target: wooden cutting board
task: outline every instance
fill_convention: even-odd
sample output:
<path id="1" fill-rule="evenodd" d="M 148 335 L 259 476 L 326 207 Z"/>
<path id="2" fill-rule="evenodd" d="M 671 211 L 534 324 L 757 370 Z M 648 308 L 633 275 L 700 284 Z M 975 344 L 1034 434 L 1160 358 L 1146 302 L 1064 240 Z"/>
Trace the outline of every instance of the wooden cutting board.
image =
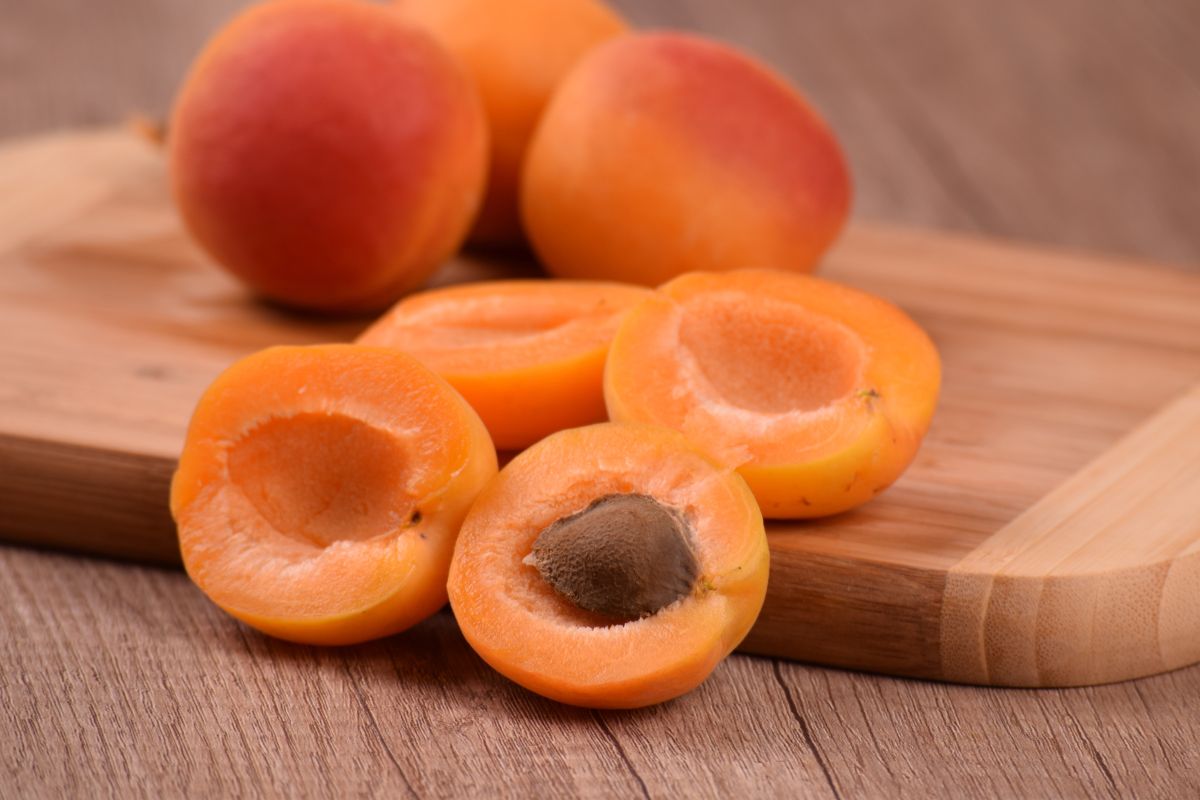
<path id="1" fill-rule="evenodd" d="M 921 232 L 861 226 L 851 229 L 828 260 L 823 274 L 887 296 L 908 310 L 931 334 L 943 354 L 945 381 L 940 410 L 916 463 L 896 486 L 860 510 L 821 522 L 771 525 L 773 561 L 767 605 L 743 650 L 893 674 L 984 684 L 1036 686 L 1091 684 L 1148 675 L 1200 660 L 1200 275 Z M 27 139 L 0 150 L 0 533 L 9 540 L 167 563 L 179 561 L 166 504 L 168 482 L 192 406 L 202 388 L 232 359 L 266 345 L 349 339 L 365 322 L 330 322 L 295 316 L 254 303 L 186 241 L 168 201 L 163 163 L 154 148 L 122 130 Z M 529 270 L 529 265 L 466 258 L 447 266 L 438 283 Z"/>

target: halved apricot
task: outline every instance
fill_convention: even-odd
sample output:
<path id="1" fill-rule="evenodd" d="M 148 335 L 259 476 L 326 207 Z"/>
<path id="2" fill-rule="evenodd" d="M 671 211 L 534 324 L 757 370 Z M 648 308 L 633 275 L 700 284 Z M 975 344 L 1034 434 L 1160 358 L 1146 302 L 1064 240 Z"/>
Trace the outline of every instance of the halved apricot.
<path id="1" fill-rule="evenodd" d="M 455 538 L 469 505 L 497 469 L 495 451 L 478 417 L 445 381 L 408 356 L 392 350 L 348 345 L 270 348 L 240 360 L 220 375 L 202 396 L 193 415 L 170 495 L 186 572 L 202 591 L 229 614 L 266 633 L 293 641 L 318 644 L 354 643 L 398 632 L 434 613 L 447 601 L 445 583 Z"/>
<path id="2" fill-rule="evenodd" d="M 649 290 L 617 283 L 528 280 L 469 283 L 408 296 L 360 336 L 359 343 L 397 348 L 410 354 L 442 376 L 463 395 L 482 418 L 498 448 L 521 449 L 555 431 L 605 420 L 606 416 L 602 385 L 605 358 L 612 338 L 626 311 L 651 295 Z"/>
<path id="3" fill-rule="evenodd" d="M 675 431 L 653 426 L 605 423 L 555 433 L 517 456 L 481 494 L 465 521 L 455 551 L 448 584 L 451 604 L 464 636 L 487 663 L 526 688 L 562 702 L 591 707 L 632 708 L 668 700 L 697 687 L 748 632 L 764 602 L 769 558 L 761 514 L 745 482 L 731 469 L 720 466 Z"/>
<path id="4" fill-rule="evenodd" d="M 934 412 L 940 381 L 940 361 L 933 343 L 920 327 L 893 304 L 858 290 L 809 276 L 765 270 L 748 270 L 729 273 L 684 275 L 662 286 L 657 296 L 629 312 L 612 345 L 605 375 L 605 395 L 612 420 L 656 423 L 679 430 L 724 463 L 735 466 L 752 489 L 766 518 L 816 517 L 844 511 L 869 500 L 896 480 L 914 457 Z"/>

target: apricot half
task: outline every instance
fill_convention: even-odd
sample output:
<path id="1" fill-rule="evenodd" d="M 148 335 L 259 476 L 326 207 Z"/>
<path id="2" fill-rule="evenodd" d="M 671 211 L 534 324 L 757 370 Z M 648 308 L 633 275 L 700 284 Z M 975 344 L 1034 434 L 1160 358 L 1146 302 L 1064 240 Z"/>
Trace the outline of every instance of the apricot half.
<path id="1" fill-rule="evenodd" d="M 563 702 L 590 707 L 625 708 L 644 706 L 676 697 L 699 685 L 748 632 L 764 602 L 769 556 L 761 515 L 744 481 L 729 468 L 722 467 L 674 431 L 652 426 L 603 423 L 555 433 L 514 458 L 482 493 L 463 524 L 449 578 L 450 602 L 463 633 L 481 657 L 504 675 L 535 692 Z"/>
<path id="2" fill-rule="evenodd" d="M 816 517 L 847 510 L 872 498 L 898 478 L 915 455 L 934 412 L 940 384 L 940 362 L 935 347 L 922 329 L 894 305 L 861 291 L 814 277 L 783 272 L 750 270 L 719 274 L 689 274 L 672 281 L 628 314 L 612 344 L 605 374 L 605 396 L 613 420 L 654 423 L 677 429 L 724 463 L 735 466 L 754 492 L 764 516 L 778 518 Z"/>
<path id="3" fill-rule="evenodd" d="M 473 283 L 424 292 L 405 298 L 360 336 L 359 343 L 397 348 L 411 354 L 450 382 L 481 416 L 498 448 L 519 450 L 555 431 L 605 420 L 603 373 L 608 347 L 626 311 L 652 294 L 646 289 L 614 283 L 528 280 Z"/>
<path id="4" fill-rule="evenodd" d="M 518 185 L 526 148 L 546 103 L 562 77 L 592 47 L 627 30 L 619 15 L 598 0 L 395 0 L 395 8 L 404 19 L 428 31 L 463 65 L 474 80 L 482 100 L 490 133 L 490 164 L 486 196 L 469 238 L 477 244 L 500 246 L 516 245 L 524 240 L 518 211 Z"/>
<path id="5" fill-rule="evenodd" d="M 612 280 L 655 285 L 688 271 L 723 271 L 757 266 L 810 272 L 843 225 L 850 203 L 850 181 L 842 151 L 831 129 L 799 93 L 762 64 L 728 46 L 693 35 L 663 32 L 625 35 L 595 47 L 562 82 L 547 107 L 528 150 L 522 182 L 522 212 L 530 240 L 550 272 L 559 277 Z"/>
<path id="6" fill-rule="evenodd" d="M 432 38 L 387 9 L 367 3 L 332 0 L 279 0 L 250 8 L 238 16 L 209 43 L 193 65 L 177 99 L 170 125 L 169 156 L 175 198 L 186 226 L 198 243 L 219 263 L 261 295 L 284 304 L 328 312 L 379 310 L 422 282 L 461 244 L 485 190 L 487 133 L 480 103 L 468 77 Z"/>
<path id="7" fill-rule="evenodd" d="M 454 542 L 468 506 L 497 469 L 495 451 L 479 418 L 448 384 L 410 357 L 392 350 L 346 345 L 269 348 L 235 363 L 206 390 L 194 411 L 170 494 L 186 572 L 205 594 L 228 613 L 263 632 L 292 641 L 319 644 L 354 643 L 398 632 L 434 613 L 447 601 L 445 585 Z"/>

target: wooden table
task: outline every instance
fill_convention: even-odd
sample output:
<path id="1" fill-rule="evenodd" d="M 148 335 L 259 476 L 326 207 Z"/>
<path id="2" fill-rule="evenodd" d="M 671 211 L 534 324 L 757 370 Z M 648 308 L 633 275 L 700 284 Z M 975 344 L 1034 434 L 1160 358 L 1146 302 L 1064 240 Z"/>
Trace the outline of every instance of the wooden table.
<path id="1" fill-rule="evenodd" d="M 178 572 L 15 548 L 0 548 L 0 797 L 145 794 L 149 796 L 360 795 L 922 797 L 936 795 L 1188 797 L 1200 795 L 1200 667 L 1115 686 L 1059 691 L 990 690 L 892 679 L 735 655 L 699 691 L 665 706 L 629 713 L 590 712 L 545 702 L 498 677 L 468 649 L 447 613 L 388 641 L 350 649 L 318 650 L 271 641 L 236 625 L 212 607 Z M 859 2 L 626 1 L 620 4 L 636 22 L 714 31 L 761 54 L 803 85 L 842 135 L 856 170 L 858 217 L 960 229 L 1188 264 L 1200 261 L 1200 8 L 1191 0 L 1075 0 Z M 191 51 L 235 1 L 125 0 L 118 9 L 54 0 L 0 0 L 0 133 L 116 119 L 129 110 L 161 111 Z"/>

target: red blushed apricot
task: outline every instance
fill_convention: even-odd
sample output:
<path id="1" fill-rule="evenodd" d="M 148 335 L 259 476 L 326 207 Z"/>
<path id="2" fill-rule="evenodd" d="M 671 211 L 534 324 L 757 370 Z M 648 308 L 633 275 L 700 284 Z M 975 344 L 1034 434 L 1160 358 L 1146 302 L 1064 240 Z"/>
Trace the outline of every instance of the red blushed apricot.
<path id="1" fill-rule="evenodd" d="M 590 48 L 625 31 L 627 26 L 615 12 L 597 0 L 396 0 L 395 7 L 405 19 L 427 30 L 451 52 L 473 77 L 481 96 L 491 136 L 490 167 L 486 197 L 469 238 L 477 244 L 496 246 L 515 245 L 524 241 L 518 210 L 518 183 L 526 149 L 539 118 L 557 83 Z"/>
<path id="2" fill-rule="evenodd" d="M 469 505 L 497 469 L 495 451 L 479 418 L 448 384 L 413 359 L 397 351 L 349 345 L 269 348 L 235 363 L 210 386 L 196 405 L 171 491 L 171 511 L 177 523 L 182 559 L 190 577 L 211 600 L 236 618 L 270 635 L 302 643 L 346 645 L 398 632 L 436 612 L 447 600 L 445 584 L 455 538 Z"/>
<path id="3" fill-rule="evenodd" d="M 728 273 L 685 275 L 661 287 L 657 296 L 629 312 L 612 345 L 605 373 L 605 396 L 613 420 L 653 423 L 676 428 L 724 463 L 735 466 L 754 492 L 764 515 L 770 518 L 816 517 L 841 512 L 867 501 L 895 481 L 913 459 L 934 412 L 940 384 L 940 361 L 933 344 L 919 326 L 892 304 L 864 292 L 813 277 L 777 271 L 741 271 Z"/>
<path id="4" fill-rule="evenodd" d="M 466 640 L 491 666 L 528 689 L 563 702 L 590 707 L 632 708 L 669 700 L 698 686 L 749 631 L 764 601 L 769 557 L 761 514 L 743 480 L 705 455 L 676 432 L 650 426 L 604 423 L 555 433 L 514 458 L 480 496 L 465 521 L 454 554 L 449 581 L 450 602 Z"/>
<path id="5" fill-rule="evenodd" d="M 170 126 L 170 163 L 175 199 L 189 231 L 210 255 L 262 296 L 293 306 L 329 311 L 360 311 L 381 308 L 426 279 L 460 244 L 482 197 L 486 163 L 486 130 L 481 107 L 469 79 L 437 43 L 387 9 L 365 3 L 330 0 L 280 0 L 251 8 L 235 19 L 210 42 L 194 64 L 178 96 Z"/>
<path id="6" fill-rule="evenodd" d="M 360 336 L 359 343 L 396 348 L 411 354 L 446 379 L 479 413 L 498 448 L 519 450 L 556 431 L 604 420 L 603 371 L 609 344 L 626 311 L 652 294 L 646 289 L 614 283 L 526 280 L 473 283 L 425 292 L 405 298 Z"/>
<path id="7" fill-rule="evenodd" d="M 614 280 L 654 285 L 688 271 L 722 271 L 751 267 L 769 267 L 808 272 L 837 235 L 849 211 L 850 181 L 841 149 L 827 125 L 794 89 L 764 66 L 728 46 L 677 32 L 625 35 L 593 49 L 563 81 L 546 110 L 527 155 L 522 185 L 522 211 L 530 239 L 549 271 L 560 277 Z"/>

